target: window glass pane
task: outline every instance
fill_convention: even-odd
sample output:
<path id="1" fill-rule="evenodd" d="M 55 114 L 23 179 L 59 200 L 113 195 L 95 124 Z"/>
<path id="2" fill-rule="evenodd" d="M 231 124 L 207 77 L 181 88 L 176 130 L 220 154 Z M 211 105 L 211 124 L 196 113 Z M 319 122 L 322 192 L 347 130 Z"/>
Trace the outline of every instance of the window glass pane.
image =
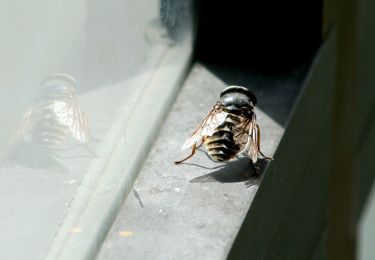
<path id="1" fill-rule="evenodd" d="M 65 1 L 49 0 L 23 1 L 16 0 L 0 2 L 0 27 L 2 34 L 0 53 L 0 69 L 2 73 L 0 80 L 0 117 L 3 123 L 0 135 L 0 156 L 3 160 L 0 172 L 2 176 L 0 210 L 0 222 L 3 228 L 0 243 L 8 249 L 1 253 L 9 259 L 18 259 L 28 254 L 30 259 L 35 259 L 45 252 L 84 176 L 110 153 L 111 143 L 122 142 L 120 137 L 111 135 L 115 124 L 120 124 L 118 118 L 122 117 L 124 135 L 129 127 L 126 123 L 135 111 L 139 111 L 143 99 L 149 87 L 160 87 L 153 83 L 160 74 L 172 69 L 175 74 L 182 74 L 191 54 L 192 36 L 191 1 L 157 0 L 69 0 Z M 171 85 L 177 78 L 172 74 L 170 78 L 164 77 L 158 95 L 166 95 L 163 85 Z M 13 245 L 22 245 L 24 250 L 19 250 Z M 158 102 L 159 96 L 154 96 L 153 103 Z M 167 58 L 172 54 L 174 59 Z"/>

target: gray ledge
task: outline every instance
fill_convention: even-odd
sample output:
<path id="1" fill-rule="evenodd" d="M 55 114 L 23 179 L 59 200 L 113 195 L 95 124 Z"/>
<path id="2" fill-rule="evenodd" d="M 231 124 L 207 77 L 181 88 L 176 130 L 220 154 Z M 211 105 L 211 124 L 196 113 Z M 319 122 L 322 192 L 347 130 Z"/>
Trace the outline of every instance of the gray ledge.
<path id="1" fill-rule="evenodd" d="M 133 187 L 132 191 L 126 199 L 117 218 L 99 252 L 98 259 L 225 259 L 248 211 L 260 183 L 260 178 L 243 178 L 250 170 L 247 159 L 243 158 L 225 164 L 213 163 L 201 149 L 195 156 L 184 164 L 176 166 L 172 162 L 185 156 L 190 152 L 179 150 L 182 144 L 195 128 L 216 101 L 222 89 L 227 85 L 242 84 L 254 91 L 259 101 L 256 113 L 262 132 L 261 146 L 264 153 L 272 157 L 284 132 L 284 127 L 299 91 L 307 66 L 303 66 L 285 77 L 263 77 L 256 74 L 214 67 L 211 72 L 206 66 L 197 63 L 193 68 L 178 97 Z M 263 161 L 258 165 L 264 169 L 268 164 Z"/>

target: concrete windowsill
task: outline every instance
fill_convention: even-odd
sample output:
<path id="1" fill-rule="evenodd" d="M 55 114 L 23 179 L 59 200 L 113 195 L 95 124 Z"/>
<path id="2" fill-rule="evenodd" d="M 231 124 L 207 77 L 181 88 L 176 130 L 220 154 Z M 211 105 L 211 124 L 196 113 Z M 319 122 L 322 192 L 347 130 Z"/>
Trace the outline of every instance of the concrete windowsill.
<path id="1" fill-rule="evenodd" d="M 173 161 L 183 158 L 190 151 L 181 151 L 180 147 L 217 100 L 222 89 L 228 85 L 243 85 L 253 90 L 259 100 L 256 112 L 262 133 L 261 146 L 264 153 L 272 157 L 284 132 L 284 128 L 309 66 L 303 65 L 286 76 L 281 77 L 266 77 L 253 73 L 246 73 L 240 70 L 230 70 L 195 63 L 158 137 L 139 174 L 131 192 L 126 199 L 98 255 L 98 259 L 225 259 L 238 232 L 255 195 L 262 177 L 246 179 L 244 175 L 250 170 L 247 159 L 243 158 L 225 164 L 213 163 L 201 148 L 192 159 L 181 165 L 174 165 Z M 264 161 L 258 164 L 264 170 L 268 165 Z"/>

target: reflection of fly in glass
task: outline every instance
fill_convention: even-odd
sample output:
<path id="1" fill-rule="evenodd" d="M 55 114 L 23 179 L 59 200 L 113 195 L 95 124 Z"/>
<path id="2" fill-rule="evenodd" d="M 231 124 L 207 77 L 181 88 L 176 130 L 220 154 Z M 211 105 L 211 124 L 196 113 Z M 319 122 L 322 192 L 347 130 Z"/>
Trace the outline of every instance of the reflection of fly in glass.
<path id="1" fill-rule="evenodd" d="M 39 94 L 32 105 L 25 114 L 20 126 L 13 140 L 21 139 L 27 142 L 34 142 L 49 149 L 54 150 L 62 148 L 67 149 L 66 144 L 70 143 L 83 144 L 92 154 L 92 151 L 86 146 L 89 138 L 88 129 L 88 123 L 86 114 L 82 113 L 79 106 L 76 93 L 75 81 L 73 77 L 67 74 L 57 73 L 49 76 L 44 80 Z"/>

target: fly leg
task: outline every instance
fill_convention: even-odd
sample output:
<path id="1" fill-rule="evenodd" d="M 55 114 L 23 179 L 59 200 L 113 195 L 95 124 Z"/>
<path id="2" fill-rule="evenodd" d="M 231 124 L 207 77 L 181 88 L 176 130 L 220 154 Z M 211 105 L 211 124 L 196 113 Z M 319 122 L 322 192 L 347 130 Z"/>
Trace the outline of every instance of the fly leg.
<path id="1" fill-rule="evenodd" d="M 258 173 L 254 163 L 250 160 L 250 162 L 249 160 L 250 166 L 251 168 L 254 173 L 255 176 L 259 176 L 259 173 Z"/>
<path id="2" fill-rule="evenodd" d="M 195 149 L 196 150 L 204 144 L 205 138 L 204 139 L 203 137 L 201 142 L 197 147 L 195 143 L 192 147 L 191 154 L 187 157 L 186 158 L 181 160 L 181 161 L 174 162 L 174 164 L 179 164 L 189 159 L 194 156 L 195 153 Z"/>
<path id="3" fill-rule="evenodd" d="M 247 169 L 246 167 L 246 170 L 242 173 L 241 177 L 246 180 L 251 178 L 252 177 L 258 177 L 260 175 L 257 170 L 257 168 L 256 168 L 254 163 L 250 160 L 249 159 L 249 163 L 251 170 L 250 172 L 248 167 Z"/>
<path id="4" fill-rule="evenodd" d="M 190 155 L 183 159 L 179 161 L 175 161 L 174 164 L 180 164 L 185 161 L 189 159 L 194 156 L 197 146 L 196 148 L 196 144 L 195 143 L 192 147 L 192 151 Z"/>
<path id="5" fill-rule="evenodd" d="M 205 137 L 204 139 L 203 137 L 201 142 L 197 147 L 196 145 L 196 149 L 200 148 L 204 143 L 205 141 Z"/>
<path id="6" fill-rule="evenodd" d="M 201 142 L 197 147 L 195 143 L 192 147 L 192 151 L 190 155 L 182 160 L 174 162 L 176 165 L 179 164 L 180 164 L 185 161 L 189 159 L 194 156 L 196 149 L 200 148 L 204 143 L 205 139 L 203 138 L 202 138 Z"/>
<path id="7" fill-rule="evenodd" d="M 263 156 L 265 158 L 263 159 L 273 160 L 273 158 L 272 157 L 268 157 L 263 154 L 260 149 L 260 129 L 258 125 L 256 124 L 258 138 L 257 142 L 257 146 L 259 154 Z"/>

